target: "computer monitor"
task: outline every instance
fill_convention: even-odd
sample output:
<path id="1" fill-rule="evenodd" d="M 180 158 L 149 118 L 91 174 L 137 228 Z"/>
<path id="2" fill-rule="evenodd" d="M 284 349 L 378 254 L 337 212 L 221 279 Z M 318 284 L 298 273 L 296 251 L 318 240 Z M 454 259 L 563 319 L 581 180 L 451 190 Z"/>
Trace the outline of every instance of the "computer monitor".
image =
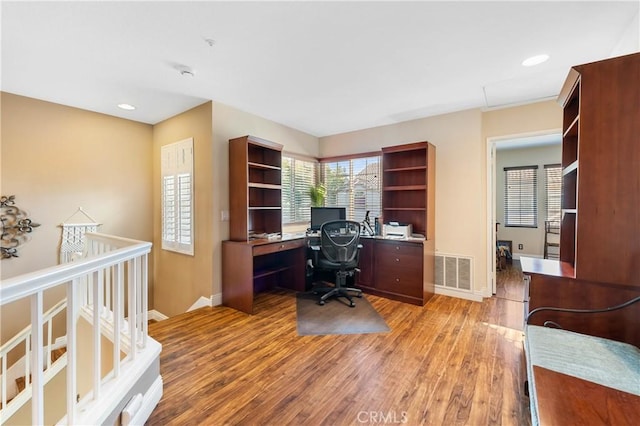
<path id="1" fill-rule="evenodd" d="M 326 222 L 335 220 L 346 219 L 346 208 L 342 207 L 311 207 L 311 220 L 310 229 L 313 231 L 319 231 L 322 224 Z"/>

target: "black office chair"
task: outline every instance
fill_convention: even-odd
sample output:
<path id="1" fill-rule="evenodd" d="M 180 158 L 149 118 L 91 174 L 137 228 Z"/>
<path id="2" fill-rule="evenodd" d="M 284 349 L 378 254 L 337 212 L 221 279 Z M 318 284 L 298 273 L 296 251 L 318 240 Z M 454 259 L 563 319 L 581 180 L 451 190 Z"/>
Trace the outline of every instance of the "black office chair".
<path id="1" fill-rule="evenodd" d="M 361 245 L 359 244 L 360 232 L 360 223 L 347 220 L 335 220 L 321 224 L 320 235 L 320 250 L 321 256 L 317 257 L 316 268 L 335 271 L 336 276 L 335 285 L 322 295 L 318 303 L 323 306 L 328 298 L 335 297 L 345 297 L 349 302 L 350 308 L 355 306 L 351 293 L 358 297 L 362 297 L 362 290 L 347 286 L 347 276 L 353 276 L 357 269 Z"/>

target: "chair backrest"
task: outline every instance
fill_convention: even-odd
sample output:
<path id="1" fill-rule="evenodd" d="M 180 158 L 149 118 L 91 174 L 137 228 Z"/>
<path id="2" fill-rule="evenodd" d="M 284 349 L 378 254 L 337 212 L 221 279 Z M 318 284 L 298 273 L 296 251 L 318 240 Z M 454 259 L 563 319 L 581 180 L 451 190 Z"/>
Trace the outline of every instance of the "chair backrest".
<path id="1" fill-rule="evenodd" d="M 357 260 L 359 250 L 360 226 L 359 222 L 347 220 L 335 220 L 322 223 L 320 233 L 321 247 L 321 251 L 324 257 L 331 262 L 342 263 L 349 263 Z"/>

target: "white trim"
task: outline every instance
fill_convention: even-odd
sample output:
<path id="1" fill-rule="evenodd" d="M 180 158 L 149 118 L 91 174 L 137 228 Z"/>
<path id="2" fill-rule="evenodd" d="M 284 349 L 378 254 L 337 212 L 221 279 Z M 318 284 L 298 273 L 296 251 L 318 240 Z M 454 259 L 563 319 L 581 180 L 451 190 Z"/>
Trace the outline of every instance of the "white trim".
<path id="1" fill-rule="evenodd" d="M 120 402 L 123 395 L 134 386 L 137 381 L 159 356 L 161 351 L 161 345 L 153 339 L 149 339 L 146 348 L 140 350 L 135 362 L 132 361 L 123 363 L 121 371 L 121 378 L 118 380 L 106 380 L 101 393 L 102 397 L 97 400 L 93 400 L 93 396 L 90 391 L 80 402 L 80 411 L 77 416 L 77 424 L 102 424 Z M 60 424 L 65 424 L 66 420 L 66 415 L 60 422 Z M 158 382 L 156 378 L 154 385 Z M 159 374 L 158 378 L 162 378 Z"/>
<path id="2" fill-rule="evenodd" d="M 148 312 L 148 318 L 149 320 L 162 321 L 168 319 L 169 317 L 154 309 L 149 311 Z"/>
<path id="3" fill-rule="evenodd" d="M 212 306 L 218 306 L 222 305 L 222 293 L 218 293 L 211 296 L 211 302 Z"/>
<path id="4" fill-rule="evenodd" d="M 496 161 L 495 154 L 496 144 L 501 141 L 551 134 L 557 134 L 562 132 L 562 129 L 557 128 L 553 129 L 500 136 L 490 137 L 486 138 L 486 162 L 487 186 L 486 190 L 487 196 L 487 257 L 487 284 L 485 293 L 489 297 L 496 292 L 496 278 L 495 257 L 496 237 L 495 226 L 496 220 L 495 201 L 496 191 L 495 184 L 496 178 L 495 169 Z"/>
<path id="5" fill-rule="evenodd" d="M 483 299 L 482 295 L 480 295 L 466 291 L 463 291 L 455 289 L 447 288 L 439 286 L 435 286 L 435 294 L 443 295 L 453 297 L 469 300 L 482 303 Z"/>
<path id="6" fill-rule="evenodd" d="M 212 307 L 211 298 L 207 298 L 203 296 L 201 296 L 187 311 L 187 312 L 204 307 Z"/>
<path id="7" fill-rule="evenodd" d="M 513 258 L 514 260 L 518 260 L 522 257 L 537 258 L 542 259 L 543 257 L 542 255 L 536 254 L 516 253 L 518 254 L 513 254 Z"/>
<path id="8" fill-rule="evenodd" d="M 129 404 L 122 413 L 123 421 L 123 426 L 134 425 L 143 425 L 148 419 L 160 400 L 163 394 L 163 385 L 162 376 L 159 375 L 144 395 L 140 404 L 136 409 L 131 417 L 129 417 L 125 423 L 125 411 L 129 408 Z"/>

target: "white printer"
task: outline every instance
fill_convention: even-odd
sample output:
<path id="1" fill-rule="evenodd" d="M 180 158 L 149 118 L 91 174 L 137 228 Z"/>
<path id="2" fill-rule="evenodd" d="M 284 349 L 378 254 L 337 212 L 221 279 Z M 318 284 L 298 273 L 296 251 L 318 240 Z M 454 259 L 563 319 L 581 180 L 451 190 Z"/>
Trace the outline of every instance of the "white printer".
<path id="1" fill-rule="evenodd" d="M 396 222 L 391 222 L 383 225 L 383 237 L 391 239 L 409 239 L 412 235 L 412 224 L 403 224 Z"/>

